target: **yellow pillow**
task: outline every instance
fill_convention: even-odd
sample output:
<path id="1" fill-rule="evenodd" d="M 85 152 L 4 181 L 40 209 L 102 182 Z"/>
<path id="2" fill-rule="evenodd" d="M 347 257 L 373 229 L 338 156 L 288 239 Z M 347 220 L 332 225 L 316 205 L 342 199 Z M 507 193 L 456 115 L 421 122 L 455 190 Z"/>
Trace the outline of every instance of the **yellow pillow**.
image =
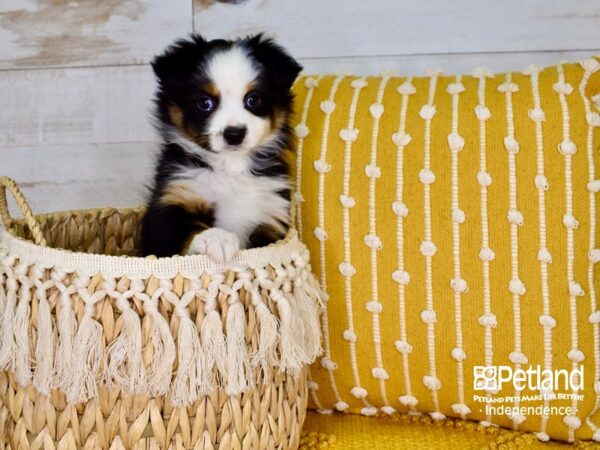
<path id="1" fill-rule="evenodd" d="M 443 76 L 435 70 L 425 78 L 326 76 L 300 78 L 295 86 L 296 102 L 295 132 L 299 143 L 296 169 L 297 225 L 312 254 L 312 265 L 329 297 L 322 321 L 325 351 L 321 359 L 311 367 L 311 406 L 325 412 L 335 410 L 366 414 L 404 412 L 429 413 L 434 420 L 452 416 L 533 432 L 541 440 L 600 439 L 600 263 L 600 238 L 597 215 L 600 186 L 600 116 L 591 98 L 600 92 L 600 63 L 592 57 L 578 64 L 564 64 L 543 69 L 534 65 L 521 73 L 493 74 L 481 67 L 470 76 Z"/>

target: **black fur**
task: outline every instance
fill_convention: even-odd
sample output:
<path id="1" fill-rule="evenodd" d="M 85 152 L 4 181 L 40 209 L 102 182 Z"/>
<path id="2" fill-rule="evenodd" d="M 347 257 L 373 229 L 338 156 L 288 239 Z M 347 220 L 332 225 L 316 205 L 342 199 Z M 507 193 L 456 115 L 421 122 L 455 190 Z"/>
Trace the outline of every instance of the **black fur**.
<path id="1" fill-rule="evenodd" d="M 209 143 L 207 131 L 211 113 L 204 112 L 198 105 L 209 94 L 198 88 L 211 82 L 204 71 L 204 65 L 213 54 L 239 46 L 246 49 L 259 73 L 253 89 L 262 99 L 260 107 L 250 112 L 258 116 L 269 116 L 272 120 L 279 119 L 280 124 L 274 132 L 277 136 L 277 145 L 258 149 L 251 153 L 250 173 L 258 177 L 289 176 L 289 168 L 284 156 L 284 149 L 293 149 L 293 141 L 289 121 L 293 98 L 290 88 L 301 68 L 282 48 L 261 34 L 239 40 L 219 40 L 207 41 L 198 34 L 176 42 L 151 63 L 158 82 L 158 88 L 155 99 L 155 115 L 157 128 L 163 139 L 160 155 L 157 161 L 147 212 L 142 221 L 141 236 L 142 253 L 146 255 L 153 254 L 160 257 L 183 253 L 192 237 L 201 230 L 215 225 L 215 210 L 219 205 L 191 208 L 165 203 L 163 198 L 172 181 L 173 174 L 176 168 L 184 167 L 212 169 L 207 160 L 197 153 L 192 153 L 170 140 L 170 134 L 175 127 L 207 152 L 214 152 Z M 282 237 L 264 224 L 258 226 L 250 236 L 248 246 L 253 247 L 266 245 Z M 291 190 L 285 189 L 278 192 L 281 197 L 289 201 Z"/>

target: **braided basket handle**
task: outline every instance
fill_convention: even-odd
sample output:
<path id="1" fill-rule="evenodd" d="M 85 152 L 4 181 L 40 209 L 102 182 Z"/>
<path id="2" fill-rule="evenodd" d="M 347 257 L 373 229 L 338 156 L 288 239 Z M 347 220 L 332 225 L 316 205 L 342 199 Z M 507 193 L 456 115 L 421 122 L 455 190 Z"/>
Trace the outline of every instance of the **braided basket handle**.
<path id="1" fill-rule="evenodd" d="M 36 244 L 44 246 L 46 245 L 46 241 L 41 230 L 40 224 L 38 222 L 35 218 L 30 207 L 15 181 L 7 177 L 0 177 L 0 217 L 6 228 L 12 227 L 14 220 L 11 216 L 9 211 L 6 191 L 10 191 L 15 200 L 17 205 L 23 214 L 29 228 Z"/>

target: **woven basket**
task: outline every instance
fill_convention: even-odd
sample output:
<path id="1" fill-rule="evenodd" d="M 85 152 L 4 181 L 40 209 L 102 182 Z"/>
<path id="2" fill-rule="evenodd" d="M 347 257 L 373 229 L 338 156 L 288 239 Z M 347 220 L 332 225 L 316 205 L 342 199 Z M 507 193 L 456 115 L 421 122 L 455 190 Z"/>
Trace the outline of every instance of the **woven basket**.
<path id="1" fill-rule="evenodd" d="M 12 179 L 0 178 L 0 214 L 6 229 L 0 239 L 0 449 L 296 449 L 307 405 L 306 366 L 321 352 L 318 319 L 320 292 L 308 264 L 308 253 L 292 230 L 284 240 L 267 247 L 242 251 L 227 267 L 204 256 L 179 256 L 158 259 L 134 257 L 142 209 L 97 209 L 34 216 Z M 25 218 L 17 221 L 9 216 L 5 191 L 11 191 Z"/>

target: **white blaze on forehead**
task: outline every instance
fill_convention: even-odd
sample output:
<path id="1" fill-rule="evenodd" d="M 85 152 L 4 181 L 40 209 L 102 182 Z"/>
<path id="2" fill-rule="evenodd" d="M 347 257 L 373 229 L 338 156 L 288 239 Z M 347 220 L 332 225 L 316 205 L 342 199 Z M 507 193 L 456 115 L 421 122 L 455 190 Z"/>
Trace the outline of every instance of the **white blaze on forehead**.
<path id="1" fill-rule="evenodd" d="M 207 67 L 207 73 L 209 77 L 216 86 L 221 97 L 243 97 L 246 93 L 249 85 L 257 78 L 258 74 L 245 50 L 242 48 L 235 46 L 224 52 L 216 53 L 209 61 Z"/>
<path id="2" fill-rule="evenodd" d="M 244 107 L 244 98 L 248 92 L 249 87 L 260 75 L 251 58 L 245 49 L 237 45 L 225 51 L 216 53 L 211 57 L 206 66 L 206 73 L 217 89 L 219 97 L 217 109 L 210 115 L 208 130 L 211 147 L 217 152 L 225 150 L 228 146 L 223 137 L 223 131 L 227 126 L 245 127 L 247 131 L 243 142 L 236 147 L 236 151 L 246 152 L 265 144 L 271 136 L 270 127 L 270 119 L 266 117 L 260 117 L 253 114 Z"/>

